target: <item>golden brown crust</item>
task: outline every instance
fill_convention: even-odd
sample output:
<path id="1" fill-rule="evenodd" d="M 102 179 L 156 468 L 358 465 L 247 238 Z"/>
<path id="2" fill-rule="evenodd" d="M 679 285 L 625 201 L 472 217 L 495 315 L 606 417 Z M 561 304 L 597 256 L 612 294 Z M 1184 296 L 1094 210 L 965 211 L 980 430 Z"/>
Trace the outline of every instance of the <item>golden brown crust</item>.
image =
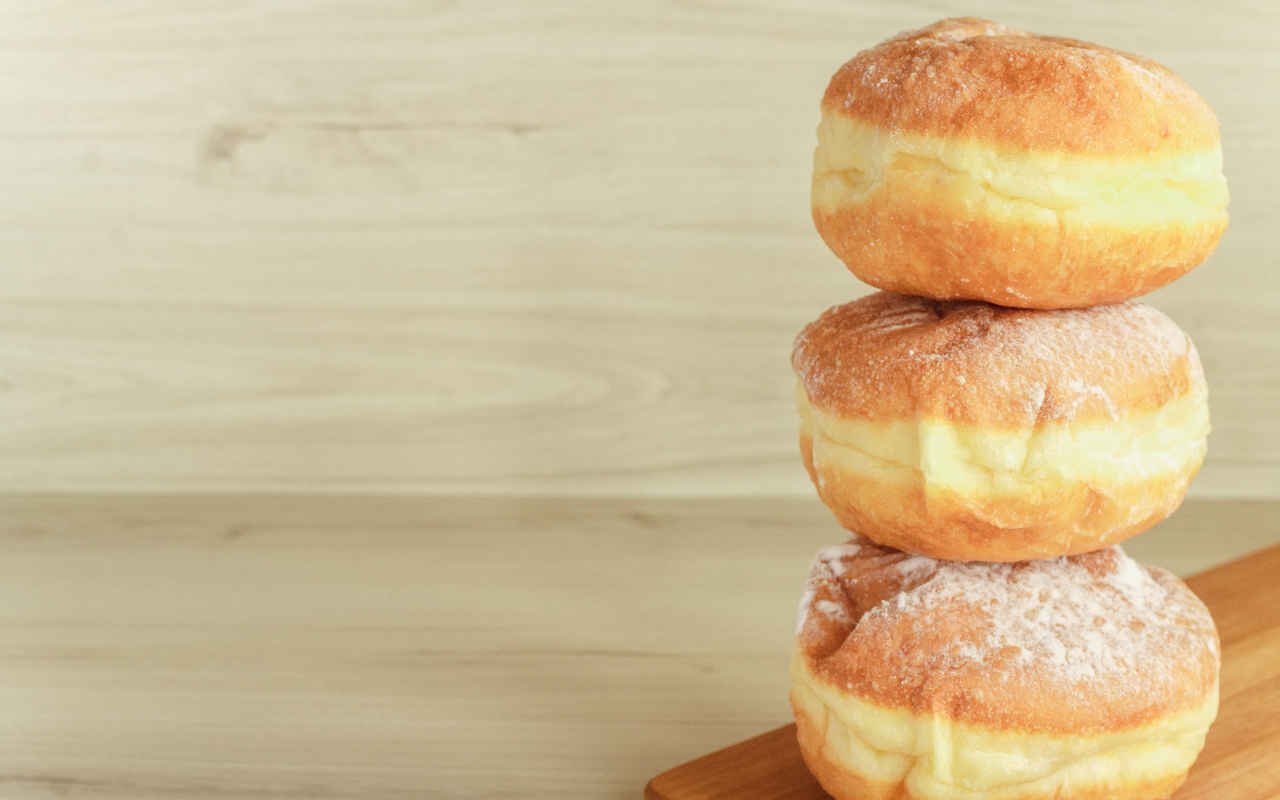
<path id="1" fill-rule="evenodd" d="M 945 562 L 909 555 L 855 536 L 850 542 L 820 551 L 808 579 L 797 640 L 799 656 L 821 685 L 881 707 L 957 721 L 986 729 L 1038 733 L 1094 734 L 1130 728 L 1200 707 L 1217 689 L 1219 652 L 1217 634 L 1206 608 L 1179 579 L 1162 570 L 1139 567 L 1116 547 L 1059 559 L 1000 564 Z"/>
<path id="2" fill-rule="evenodd" d="M 857 773 L 828 758 L 825 751 L 826 737 L 815 721 L 793 701 L 797 728 L 797 738 L 802 757 L 808 769 L 823 788 L 835 800 L 919 800 L 902 781 L 878 781 Z M 1007 800 L 1157 800 L 1171 796 L 1185 780 L 1187 772 L 1183 770 L 1160 778 L 1120 788 L 1114 785 L 1074 787 L 1068 795 L 1056 790 L 1051 794 L 1031 792 L 1010 796 Z"/>
<path id="3" fill-rule="evenodd" d="M 978 299 L 1006 306 L 1037 309 L 1076 308 L 1122 301 L 1143 295 L 1174 281 L 1204 261 L 1213 251 L 1227 227 L 1227 212 L 1202 221 L 1137 226 L 1087 224 L 1065 217 L 1048 224 L 1033 220 L 991 219 L 932 190 L 907 172 L 889 171 L 882 185 L 862 203 L 833 210 L 813 208 L 813 219 L 820 236 L 856 277 L 878 288 L 940 299 Z"/>
<path id="4" fill-rule="evenodd" d="M 923 482 L 900 483 L 841 469 L 835 464 L 814 464 L 812 438 L 802 431 L 799 441 L 803 462 L 820 497 L 843 527 L 883 545 L 939 559 L 1005 562 L 1079 554 L 1115 544 L 1143 532 L 1176 511 L 1201 463 L 1199 458 L 1180 469 L 1136 480 L 1105 482 L 1094 478 L 1074 480 L 1039 480 L 1035 498 L 1008 494 L 992 497 L 970 496 L 934 488 L 927 496 Z"/>
<path id="5" fill-rule="evenodd" d="M 983 140 L 1023 149 L 1107 155 L 1170 152 L 1216 147 L 1219 140 L 1218 125 L 1212 110 L 1184 81 L 1156 62 L 1090 43 L 1020 32 L 986 20 L 967 18 L 944 20 L 919 30 L 904 33 L 856 55 L 833 76 L 821 104 L 891 131 L 900 130 L 945 137 Z"/>
<path id="6" fill-rule="evenodd" d="M 1199 356 L 1189 338 L 1165 314 L 1137 302 L 1075 310 L 1037 311 L 1005 308 L 978 302 L 946 302 L 881 292 L 826 311 L 797 336 L 791 362 L 814 408 L 842 417 L 878 420 L 928 418 L 1007 429 L 1030 428 L 1044 423 L 1115 419 L 1122 415 L 1153 410 L 1204 386 Z"/>

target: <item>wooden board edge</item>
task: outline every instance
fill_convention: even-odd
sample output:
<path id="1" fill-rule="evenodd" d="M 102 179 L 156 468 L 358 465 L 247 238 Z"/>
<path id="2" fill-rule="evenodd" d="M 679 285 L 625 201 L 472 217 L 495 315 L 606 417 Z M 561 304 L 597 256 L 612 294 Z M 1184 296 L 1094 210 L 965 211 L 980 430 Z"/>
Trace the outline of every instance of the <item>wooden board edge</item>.
<path id="1" fill-rule="evenodd" d="M 796 724 L 792 722 L 776 727 L 698 757 L 666 770 L 650 779 L 644 789 L 644 800 L 672 800 L 674 796 L 664 786 L 669 780 L 677 780 L 691 771 L 696 771 L 704 765 L 712 765 L 722 761 L 739 761 L 732 756 L 754 749 L 761 749 L 769 753 L 777 752 L 775 741 L 783 741 L 796 742 Z M 806 768 L 804 774 L 816 788 L 816 780 L 810 778 Z M 799 760 L 798 744 L 794 749 L 795 759 Z"/>

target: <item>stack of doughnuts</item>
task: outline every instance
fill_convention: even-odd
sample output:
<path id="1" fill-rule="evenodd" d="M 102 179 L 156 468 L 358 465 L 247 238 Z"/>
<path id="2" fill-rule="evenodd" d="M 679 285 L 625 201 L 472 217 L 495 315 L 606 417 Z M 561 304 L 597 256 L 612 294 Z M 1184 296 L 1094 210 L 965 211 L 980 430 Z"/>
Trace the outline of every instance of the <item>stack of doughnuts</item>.
<path id="1" fill-rule="evenodd" d="M 813 219 L 821 236 L 852 273 L 882 291 L 826 311 L 798 335 L 793 352 L 802 460 L 820 497 L 850 537 L 819 552 L 807 579 L 792 661 L 792 701 L 803 759 L 836 800 L 1165 798 L 1182 783 L 1217 712 L 1219 649 L 1215 626 L 1203 604 L 1173 574 L 1136 564 L 1116 544 L 1160 522 L 1177 508 L 1204 458 L 1209 425 L 1206 382 L 1196 348 L 1172 319 L 1133 299 L 1181 276 L 1208 257 L 1228 224 L 1217 120 L 1201 98 L 1168 69 L 1144 59 L 1085 42 L 1023 33 L 980 19 L 953 19 L 895 37 L 854 57 L 835 74 L 823 98 L 812 186 Z"/>

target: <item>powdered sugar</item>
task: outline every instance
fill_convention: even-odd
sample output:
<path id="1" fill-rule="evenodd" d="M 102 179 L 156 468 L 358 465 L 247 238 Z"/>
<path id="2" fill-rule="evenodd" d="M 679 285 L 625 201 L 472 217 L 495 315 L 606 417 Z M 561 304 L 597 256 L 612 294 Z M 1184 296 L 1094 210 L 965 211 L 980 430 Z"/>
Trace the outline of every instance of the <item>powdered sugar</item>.
<path id="1" fill-rule="evenodd" d="M 795 629 L 796 634 L 799 635 L 803 630 L 809 619 L 810 612 L 815 596 L 815 591 L 812 586 L 808 586 L 802 595 L 798 605 Z"/>
<path id="2" fill-rule="evenodd" d="M 827 546 L 819 550 L 810 566 L 808 583 L 799 603 L 796 626 L 797 634 L 803 629 L 811 613 L 846 625 L 856 622 L 844 605 L 817 596 L 820 586 L 833 587 L 850 578 L 847 573 L 851 566 L 858 563 L 866 557 L 875 558 L 883 553 L 882 549 L 857 536 L 843 543 Z M 931 559 L 901 554 L 903 557 L 883 566 L 904 577 L 933 569 L 937 563 Z"/>
<path id="3" fill-rule="evenodd" d="M 1018 667 L 1046 670 L 1069 682 L 1098 680 L 1104 675 L 1139 669 L 1143 653 L 1161 646 L 1153 637 L 1168 591 L 1117 548 L 1109 551 L 1115 567 L 1098 577 L 1076 559 L 1060 558 L 1012 565 L 935 562 L 936 571 L 926 583 L 897 595 L 892 612 L 925 618 L 931 611 L 962 604 L 976 611 L 982 628 L 977 642 L 963 642 L 949 654 L 953 660 L 983 663 L 998 655 L 1014 661 Z M 874 623 L 873 615 L 890 613 L 883 605 L 866 615 Z"/>
<path id="4" fill-rule="evenodd" d="M 810 619 L 821 624 L 812 631 L 826 643 L 820 650 L 834 652 L 849 638 L 881 643 L 896 642 L 906 683 L 922 683 L 939 672 L 980 670 L 986 684 L 1013 683 L 1034 677 L 1060 684 L 1112 682 L 1118 687 L 1149 686 L 1170 680 L 1167 668 L 1174 653 L 1191 658 L 1217 646 L 1212 624 L 1202 606 L 1167 573 L 1147 571 L 1116 547 L 1082 555 L 1010 564 L 942 561 L 899 553 L 855 537 L 850 543 L 821 551 L 809 578 L 798 627 L 803 635 Z"/>
<path id="5" fill-rule="evenodd" d="M 904 576 L 909 577 L 916 575 L 922 572 L 928 572 L 936 569 L 939 562 L 931 558 L 912 555 L 894 564 L 894 569 Z"/>
<path id="6" fill-rule="evenodd" d="M 852 540 L 847 542 L 822 548 L 816 555 L 813 568 L 824 567 L 831 572 L 832 576 L 839 577 L 845 573 L 847 560 L 858 555 L 862 548 L 860 544 Z"/>
<path id="7" fill-rule="evenodd" d="M 816 611 L 826 617 L 842 623 L 846 623 L 851 621 L 851 617 L 848 611 L 844 606 L 832 601 L 826 600 L 819 600 L 814 605 Z"/>
<path id="8" fill-rule="evenodd" d="M 1163 386 L 1172 401 L 1202 376 L 1190 340 L 1169 318 L 1153 308 L 1137 303 L 1047 311 L 1004 308 L 977 302 L 945 302 L 881 292 L 829 310 L 799 333 L 791 361 L 813 404 L 825 411 L 872 417 L 936 414 L 944 418 L 1027 426 L 1086 417 L 1118 418 L 1125 405 L 1116 399 Z"/>

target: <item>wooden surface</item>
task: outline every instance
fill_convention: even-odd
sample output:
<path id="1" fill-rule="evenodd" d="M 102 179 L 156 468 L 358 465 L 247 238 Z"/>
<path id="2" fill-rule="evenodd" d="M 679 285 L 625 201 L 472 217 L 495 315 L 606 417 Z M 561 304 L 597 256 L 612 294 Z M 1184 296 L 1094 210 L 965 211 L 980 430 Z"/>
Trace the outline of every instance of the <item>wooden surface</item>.
<path id="1" fill-rule="evenodd" d="M 0 797 L 9 800 L 63 797 L 115 800 L 260 800 L 353 798 L 638 798 L 647 779 L 665 768 L 788 721 L 786 665 L 797 601 L 812 553 L 843 535 L 814 499 L 629 499 L 180 496 L 48 496 L 0 496 Z M 1167 523 L 1135 540 L 1131 553 L 1185 574 L 1280 540 L 1280 504 L 1258 502 L 1193 502 Z M 1227 601 L 1219 620 L 1231 650 L 1224 686 L 1241 686 L 1236 677 L 1276 667 L 1276 638 L 1244 637 L 1248 624 L 1275 619 L 1280 606 L 1250 592 L 1251 580 L 1198 585 Z M 1217 734 L 1237 741 L 1247 726 L 1256 743 L 1273 742 L 1280 711 L 1260 691 L 1226 695 Z M 1247 749 L 1224 757 L 1220 780 L 1249 781 Z M 1271 714 L 1248 727 L 1234 712 L 1243 705 Z"/>
<path id="2" fill-rule="evenodd" d="M 808 179 L 819 97 L 831 72 L 859 48 L 944 15 L 977 12 L 1029 28 L 1098 40 L 1167 62 L 1201 92 L 1221 116 L 1233 225 L 1211 261 L 1154 299 L 1198 341 L 1211 382 L 1215 430 L 1207 468 L 1191 490 L 1199 496 L 1275 497 L 1280 486 L 1280 288 L 1273 221 L 1280 212 L 1280 105 L 1264 101 L 1280 82 L 1280 3 L 1161 3 L 1103 0 L 1063 3 L 810 1 L 802 4 L 676 2 L 353 2 L 158 0 L 43 2 L 0 3 L 0 263 L 4 263 L 0 318 L 0 489 L 15 490 L 252 491 L 810 496 L 796 461 L 788 353 L 795 331 L 827 306 L 865 292 L 822 246 L 808 219 Z"/>
<path id="3" fill-rule="evenodd" d="M 1188 583 L 1209 607 L 1221 632 L 1223 664 L 1220 713 L 1207 738 L 1205 748 L 1174 800 L 1273 800 L 1280 795 L 1280 582 L 1280 549 L 1279 545 L 1190 578 Z M 682 765 L 655 777 L 645 789 L 648 800 L 817 800 L 828 797 L 806 769 L 795 740 L 795 725 L 787 725 Z"/>

